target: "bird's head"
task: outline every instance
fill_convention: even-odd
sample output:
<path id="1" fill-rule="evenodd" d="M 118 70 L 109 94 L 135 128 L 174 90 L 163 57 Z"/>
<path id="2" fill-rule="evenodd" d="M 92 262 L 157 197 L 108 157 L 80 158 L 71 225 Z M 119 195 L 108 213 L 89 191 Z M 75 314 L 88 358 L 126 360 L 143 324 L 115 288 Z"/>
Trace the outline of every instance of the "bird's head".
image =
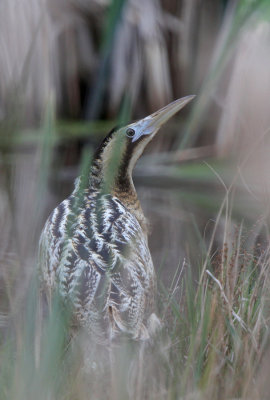
<path id="1" fill-rule="evenodd" d="M 163 124 L 167 121 L 193 99 L 195 96 L 191 95 L 178 99 L 150 115 L 140 120 L 123 127 L 116 128 L 110 132 L 104 140 L 97 152 L 95 157 L 94 164 L 97 170 L 99 169 L 103 177 L 103 184 L 105 179 L 106 192 L 112 188 L 117 187 L 125 191 L 130 189 L 130 186 L 133 186 L 131 177 L 133 169 L 137 161 L 143 152 L 146 146 L 155 136 Z"/>

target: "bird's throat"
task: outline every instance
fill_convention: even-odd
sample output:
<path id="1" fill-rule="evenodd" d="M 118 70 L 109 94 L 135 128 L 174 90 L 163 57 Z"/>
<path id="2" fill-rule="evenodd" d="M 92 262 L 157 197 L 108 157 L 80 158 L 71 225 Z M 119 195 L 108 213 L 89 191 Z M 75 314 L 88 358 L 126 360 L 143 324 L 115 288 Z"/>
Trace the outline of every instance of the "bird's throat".
<path id="1" fill-rule="evenodd" d="M 110 173 L 112 172 L 103 160 L 95 159 L 92 164 L 90 176 L 90 193 L 98 193 L 101 195 L 110 194 L 120 200 L 123 205 L 136 217 L 146 235 L 148 231 L 147 226 L 147 222 L 142 210 L 133 182 L 131 174 L 126 168 L 119 168 L 114 176 Z"/>

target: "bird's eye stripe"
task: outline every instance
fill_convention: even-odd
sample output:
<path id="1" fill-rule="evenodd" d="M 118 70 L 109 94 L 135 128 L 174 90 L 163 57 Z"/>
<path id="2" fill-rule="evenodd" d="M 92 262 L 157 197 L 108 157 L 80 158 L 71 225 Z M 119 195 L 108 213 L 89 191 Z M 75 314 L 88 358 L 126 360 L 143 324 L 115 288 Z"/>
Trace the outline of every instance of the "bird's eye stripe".
<path id="1" fill-rule="evenodd" d="M 133 137 L 135 134 L 135 130 L 131 128 L 128 128 L 126 131 L 126 135 L 129 137 Z"/>

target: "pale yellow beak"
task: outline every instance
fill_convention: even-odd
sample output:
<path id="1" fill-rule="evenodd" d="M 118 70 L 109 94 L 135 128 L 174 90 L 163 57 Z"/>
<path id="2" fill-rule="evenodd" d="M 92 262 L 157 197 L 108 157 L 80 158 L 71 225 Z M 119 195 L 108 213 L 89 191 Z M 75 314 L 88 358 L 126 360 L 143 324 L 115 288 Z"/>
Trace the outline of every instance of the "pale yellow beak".
<path id="1" fill-rule="evenodd" d="M 150 135 L 157 132 L 164 123 L 166 122 L 192 100 L 196 95 L 190 95 L 177 100 L 176 100 L 164 107 L 143 119 L 129 126 L 135 128 L 135 134 L 132 141 L 136 141 L 140 136 L 145 135 Z"/>

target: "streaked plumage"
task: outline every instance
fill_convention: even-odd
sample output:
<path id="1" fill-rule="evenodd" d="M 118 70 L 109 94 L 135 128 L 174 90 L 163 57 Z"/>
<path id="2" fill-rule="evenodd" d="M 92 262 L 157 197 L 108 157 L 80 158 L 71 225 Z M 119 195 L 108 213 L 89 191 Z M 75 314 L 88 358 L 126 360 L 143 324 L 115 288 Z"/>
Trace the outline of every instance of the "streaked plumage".
<path id="1" fill-rule="evenodd" d="M 147 339 L 154 321 L 158 321 L 154 313 L 155 274 L 147 239 L 147 224 L 135 191 L 131 176 L 134 165 L 146 146 L 164 122 L 194 97 L 190 96 L 172 103 L 163 109 L 127 127 L 114 130 L 107 136 L 96 153 L 88 176 L 79 178 L 76 183 L 73 193 L 54 210 L 45 224 L 40 240 L 40 263 L 42 284 L 49 300 L 55 290 L 70 305 L 78 325 L 87 329 L 97 342 L 106 343 L 121 333 L 126 333 L 135 339 Z"/>

